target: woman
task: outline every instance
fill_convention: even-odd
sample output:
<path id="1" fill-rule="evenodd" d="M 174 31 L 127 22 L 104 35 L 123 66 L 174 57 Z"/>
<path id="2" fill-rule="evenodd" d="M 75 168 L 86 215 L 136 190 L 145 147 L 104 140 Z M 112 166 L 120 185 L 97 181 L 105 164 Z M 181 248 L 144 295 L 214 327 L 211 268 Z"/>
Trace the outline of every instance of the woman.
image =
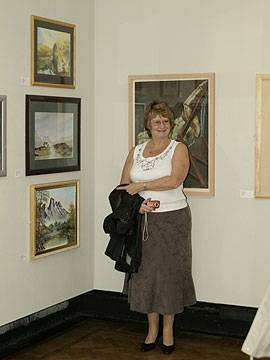
<path id="1" fill-rule="evenodd" d="M 121 184 L 130 184 L 125 186 L 120 186 L 119 189 L 125 190 L 132 195 L 138 193 L 146 200 L 142 203 L 139 212 L 147 215 L 146 225 L 149 235 L 142 244 L 142 259 L 138 273 L 134 273 L 126 284 L 131 310 L 148 314 L 148 333 L 141 347 L 142 352 L 154 349 L 157 341 L 159 326 L 159 314 L 163 315 L 163 338 L 162 351 L 167 354 L 173 352 L 175 347 L 174 343 L 173 326 L 175 314 L 182 312 L 185 306 L 190 306 L 196 302 L 195 293 L 191 272 L 191 216 L 183 190 L 183 182 L 187 175 L 189 167 L 189 159 L 187 147 L 183 144 L 169 139 L 174 123 L 174 115 L 167 103 L 154 101 L 147 106 L 144 118 L 144 126 L 150 138 L 148 142 L 136 146 L 129 153 L 122 172 Z M 146 203 L 151 199 L 160 201 L 160 207 L 154 210 Z"/>

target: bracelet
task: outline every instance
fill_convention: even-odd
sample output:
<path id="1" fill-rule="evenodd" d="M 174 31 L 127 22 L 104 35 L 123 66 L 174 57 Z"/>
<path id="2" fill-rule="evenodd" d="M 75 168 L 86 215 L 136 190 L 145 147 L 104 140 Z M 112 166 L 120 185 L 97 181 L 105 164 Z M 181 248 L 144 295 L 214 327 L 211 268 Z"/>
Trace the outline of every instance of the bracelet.
<path id="1" fill-rule="evenodd" d="M 143 183 L 143 190 L 146 191 L 147 189 L 147 187 L 146 183 Z"/>

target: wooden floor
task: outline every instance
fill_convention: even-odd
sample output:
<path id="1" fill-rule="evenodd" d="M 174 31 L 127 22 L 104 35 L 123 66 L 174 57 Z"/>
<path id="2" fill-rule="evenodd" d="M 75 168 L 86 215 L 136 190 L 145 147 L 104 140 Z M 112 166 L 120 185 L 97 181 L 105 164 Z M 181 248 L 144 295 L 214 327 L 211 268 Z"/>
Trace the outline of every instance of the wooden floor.
<path id="1" fill-rule="evenodd" d="M 6 360 L 96 360 L 140 360 L 144 359 L 151 360 L 162 359 L 166 358 L 172 360 L 249 360 L 249 357 L 241 352 L 242 339 L 212 336 L 190 333 L 177 332 L 175 337 L 176 339 L 176 349 L 174 353 L 169 355 L 161 354 L 160 345 L 154 350 L 148 353 L 143 353 L 139 351 L 140 344 L 144 339 L 146 329 L 146 325 L 135 323 L 117 322 L 91 319 L 85 320 L 62 332 L 56 334 L 52 337 L 44 339 L 44 341 L 34 345 L 14 354 L 4 358 Z"/>

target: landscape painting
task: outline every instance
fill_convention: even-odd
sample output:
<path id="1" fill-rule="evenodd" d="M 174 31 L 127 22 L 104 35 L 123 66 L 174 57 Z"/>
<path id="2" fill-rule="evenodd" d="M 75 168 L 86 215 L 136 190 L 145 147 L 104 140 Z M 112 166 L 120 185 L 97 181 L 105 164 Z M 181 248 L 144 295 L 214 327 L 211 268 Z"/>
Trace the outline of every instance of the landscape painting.
<path id="1" fill-rule="evenodd" d="M 44 96 L 38 95 L 26 95 L 26 141 L 25 145 L 26 167 L 26 175 L 35 175 L 80 170 L 80 118 L 81 98 Z"/>
<path id="2" fill-rule="evenodd" d="M 38 54 L 37 72 L 40 74 L 44 74 L 66 76 L 70 76 L 70 54 L 70 34 L 65 33 L 40 27 L 37 28 L 38 48 L 37 50 Z"/>
<path id="3" fill-rule="evenodd" d="M 79 184 L 77 179 L 70 181 L 48 184 L 32 185 L 31 190 L 31 240 L 32 258 L 35 258 L 61 251 L 79 246 L 79 205 L 78 201 L 79 197 Z"/>
<path id="4" fill-rule="evenodd" d="M 41 160 L 61 158 L 72 158 L 73 154 L 73 113 L 62 113 L 40 112 L 35 112 L 35 160 Z"/>
<path id="5" fill-rule="evenodd" d="M 32 16 L 32 85 L 39 85 L 75 88 L 74 77 L 74 73 L 75 25 L 35 16 Z"/>

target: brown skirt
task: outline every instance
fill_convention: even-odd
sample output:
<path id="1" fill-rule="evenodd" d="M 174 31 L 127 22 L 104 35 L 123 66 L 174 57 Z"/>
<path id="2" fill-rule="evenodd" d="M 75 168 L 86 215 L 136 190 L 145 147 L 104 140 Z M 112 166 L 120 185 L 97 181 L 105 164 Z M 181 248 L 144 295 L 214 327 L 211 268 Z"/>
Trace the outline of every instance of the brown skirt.
<path id="1" fill-rule="evenodd" d="M 142 248 L 142 261 L 138 273 L 132 274 L 130 280 L 126 275 L 123 292 L 128 294 L 128 300 L 131 310 L 143 313 L 175 314 L 183 311 L 185 306 L 193 305 L 196 301 L 195 291 L 192 276 L 191 267 L 192 261 L 191 238 L 191 215 L 189 207 L 173 211 L 148 214 L 148 223 L 149 237 L 147 241 L 143 241 Z"/>

